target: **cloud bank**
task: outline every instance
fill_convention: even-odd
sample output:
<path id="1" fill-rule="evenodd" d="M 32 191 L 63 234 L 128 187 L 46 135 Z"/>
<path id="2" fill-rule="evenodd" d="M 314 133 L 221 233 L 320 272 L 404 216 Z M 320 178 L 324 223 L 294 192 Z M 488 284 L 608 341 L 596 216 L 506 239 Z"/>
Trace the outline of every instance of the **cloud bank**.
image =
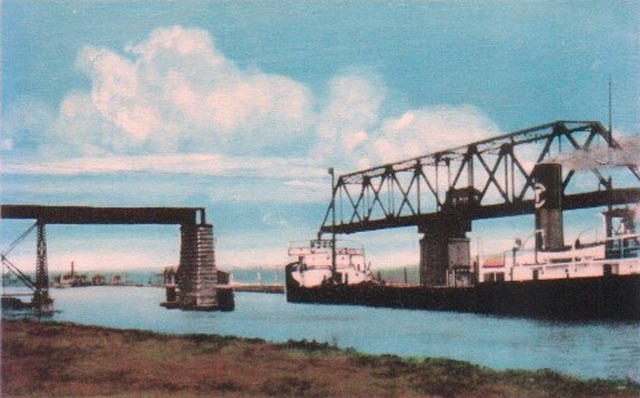
<path id="1" fill-rule="evenodd" d="M 33 116 L 16 109 L 1 145 L 4 152 L 16 154 L 5 167 L 5 172 L 56 174 L 111 173 L 131 171 L 220 175 L 249 174 L 267 176 L 291 176 L 290 186 L 302 186 L 324 176 L 326 167 L 333 166 L 345 172 L 416 156 L 499 133 L 499 128 L 479 109 L 471 105 L 426 105 L 391 115 L 386 109 L 396 99 L 389 97 L 383 78 L 374 72 L 352 69 L 330 78 L 323 93 L 315 93 L 305 84 L 283 75 L 265 73 L 255 67 L 242 69 L 218 49 L 212 36 L 205 30 L 174 26 L 153 30 L 145 41 L 128 44 L 121 50 L 86 45 L 79 52 L 75 65 L 90 79 L 90 90 L 69 92 L 63 99 L 56 112 L 41 111 Z M 29 141 L 42 143 L 40 162 L 16 160 L 20 151 L 27 151 Z"/>

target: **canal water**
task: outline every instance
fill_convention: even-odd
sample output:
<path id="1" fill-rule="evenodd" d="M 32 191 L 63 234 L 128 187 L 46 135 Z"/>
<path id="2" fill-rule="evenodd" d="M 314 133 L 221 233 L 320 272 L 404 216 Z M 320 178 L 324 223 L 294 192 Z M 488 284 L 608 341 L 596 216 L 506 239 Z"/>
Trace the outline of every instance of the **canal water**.
<path id="1" fill-rule="evenodd" d="M 236 293 L 236 310 L 232 312 L 187 312 L 165 309 L 158 304 L 165 298 L 163 289 L 155 287 L 126 287 L 105 286 L 50 290 L 56 310 L 52 320 L 117 328 L 140 329 L 166 333 L 205 333 L 260 338 L 275 342 L 305 339 L 331 343 L 343 348 L 351 347 L 366 353 L 386 353 L 408 356 L 444 357 L 467 361 L 497 369 L 533 369 L 548 368 L 583 378 L 627 378 L 640 381 L 640 323 L 562 323 L 458 313 L 342 306 L 291 304 L 286 302 L 284 295 L 260 293 Z"/>

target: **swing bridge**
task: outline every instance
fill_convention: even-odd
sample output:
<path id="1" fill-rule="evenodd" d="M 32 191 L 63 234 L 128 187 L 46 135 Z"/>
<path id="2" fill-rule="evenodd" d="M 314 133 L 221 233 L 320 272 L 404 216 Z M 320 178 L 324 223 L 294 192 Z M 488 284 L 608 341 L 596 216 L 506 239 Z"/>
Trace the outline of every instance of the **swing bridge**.
<path id="1" fill-rule="evenodd" d="M 536 213 L 535 198 L 541 194 L 533 166 L 543 163 L 558 163 L 562 168 L 558 189 L 561 200 L 561 210 L 567 210 L 640 203 L 640 175 L 638 154 L 624 148 L 604 125 L 596 121 L 556 121 L 422 156 L 342 175 L 335 180 L 333 169 L 329 169 L 332 179 L 332 196 L 318 234 L 345 234 L 411 226 L 416 227 L 423 236 L 420 242 L 420 280 L 422 285 L 445 283 L 445 271 L 459 263 L 469 263 L 469 240 L 465 234 L 471 231 L 472 221 Z M 564 243 L 561 235 L 555 239 Z M 619 186 L 614 186 L 613 175 Z"/>
<path id="2" fill-rule="evenodd" d="M 560 220 L 562 210 L 640 203 L 640 171 L 636 163 L 618 157 L 625 149 L 599 121 L 556 121 L 435 153 L 339 176 L 336 181 L 332 170 L 332 197 L 318 234 L 344 234 L 410 226 L 415 226 L 423 236 L 420 240 L 420 284 L 443 284 L 447 268 L 460 261 L 460 252 L 464 261 L 469 261 L 469 240 L 466 236 L 474 220 L 512 216 L 535 213 L 534 201 L 539 193 L 533 166 L 547 162 L 561 163 L 565 169 L 560 172 L 559 190 L 561 199 Z M 212 225 L 206 223 L 204 208 L 154 208 L 134 207 L 126 208 L 70 206 L 6 205 L 0 206 L 0 218 L 5 219 L 32 219 L 36 222 L 2 253 L 2 263 L 33 291 L 32 306 L 47 311 L 51 309 L 48 274 L 45 225 L 51 224 L 180 224 L 181 249 L 178 272 L 181 296 L 177 298 L 177 306 L 184 308 L 209 309 L 218 306 Z M 35 228 L 37 236 L 37 252 L 35 280 L 31 279 L 8 258 L 9 253 Z M 614 186 L 612 176 L 604 173 L 613 169 L 618 186 Z M 563 243 L 561 231 L 554 241 Z"/>

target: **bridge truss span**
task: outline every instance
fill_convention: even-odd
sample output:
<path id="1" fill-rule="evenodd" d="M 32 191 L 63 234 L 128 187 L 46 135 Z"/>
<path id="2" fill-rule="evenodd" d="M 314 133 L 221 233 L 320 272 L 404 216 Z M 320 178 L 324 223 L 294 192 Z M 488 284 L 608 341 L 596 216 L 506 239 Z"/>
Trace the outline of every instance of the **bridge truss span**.
<path id="1" fill-rule="evenodd" d="M 613 204 L 640 202 L 640 171 L 636 164 L 616 162 L 609 154 L 622 150 L 620 144 L 599 121 L 556 121 L 492 138 L 410 159 L 339 176 L 332 190 L 332 198 L 319 233 L 349 233 L 395 227 L 432 224 L 434 219 L 459 215 L 468 220 L 533 213 L 534 182 L 533 167 L 538 163 L 554 162 L 563 164 L 564 173 L 561 186 L 564 206 L 566 210 Z M 616 178 L 616 184 L 623 182 L 620 188 L 612 186 L 612 178 L 602 171 L 615 166 L 626 173 L 620 180 Z M 594 159 L 595 153 L 602 154 L 603 159 Z"/>

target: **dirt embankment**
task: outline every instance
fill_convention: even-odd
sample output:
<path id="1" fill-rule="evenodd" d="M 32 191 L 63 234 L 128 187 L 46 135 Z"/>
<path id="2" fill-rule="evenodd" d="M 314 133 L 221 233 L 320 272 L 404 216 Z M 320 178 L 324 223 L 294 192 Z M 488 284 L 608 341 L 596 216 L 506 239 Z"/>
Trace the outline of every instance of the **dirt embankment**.
<path id="1" fill-rule="evenodd" d="M 508 371 L 500 372 L 458 361 L 438 359 L 405 359 L 394 356 L 371 356 L 312 342 L 291 342 L 283 344 L 272 344 L 259 340 L 203 335 L 176 336 L 137 331 L 124 331 L 68 324 L 2 320 L 2 396 L 57 396 L 72 397 L 81 396 L 260 397 L 406 397 L 453 396 L 476 397 L 640 397 L 640 385 L 631 382 L 598 380 L 582 381 L 549 371 Z"/>

